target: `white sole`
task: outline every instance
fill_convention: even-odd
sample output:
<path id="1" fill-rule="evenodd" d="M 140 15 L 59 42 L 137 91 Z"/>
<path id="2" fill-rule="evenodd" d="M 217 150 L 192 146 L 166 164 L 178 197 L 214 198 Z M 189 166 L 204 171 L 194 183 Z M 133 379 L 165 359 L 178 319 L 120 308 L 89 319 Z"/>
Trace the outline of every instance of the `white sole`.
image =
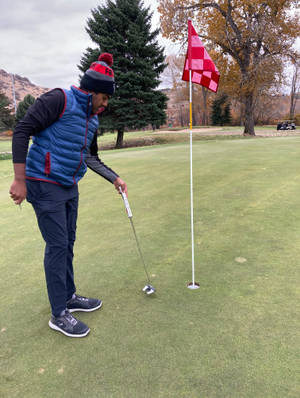
<path id="1" fill-rule="evenodd" d="M 85 309 L 79 308 L 69 309 L 67 308 L 70 313 L 75 312 L 91 312 L 96 310 L 102 307 L 102 300 L 101 302 L 98 306 L 91 309 Z"/>
<path id="2" fill-rule="evenodd" d="M 71 334 L 70 334 L 64 331 L 51 322 L 51 320 L 49 320 L 48 324 L 51 329 L 58 331 L 69 337 L 78 338 L 87 336 L 87 335 L 90 331 L 90 329 L 88 329 L 85 333 L 81 334 L 75 334 L 77 335 Z"/>

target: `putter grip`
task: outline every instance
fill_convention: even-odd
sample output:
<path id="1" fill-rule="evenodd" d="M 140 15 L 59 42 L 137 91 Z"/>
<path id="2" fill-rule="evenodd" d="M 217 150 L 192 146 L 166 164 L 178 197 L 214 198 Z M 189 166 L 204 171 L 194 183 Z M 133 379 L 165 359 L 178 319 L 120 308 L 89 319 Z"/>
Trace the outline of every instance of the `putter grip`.
<path id="1" fill-rule="evenodd" d="M 131 218 L 133 216 L 131 211 L 129 203 L 126 195 L 121 189 L 120 187 L 120 190 L 124 203 L 127 213 L 128 217 Z"/>

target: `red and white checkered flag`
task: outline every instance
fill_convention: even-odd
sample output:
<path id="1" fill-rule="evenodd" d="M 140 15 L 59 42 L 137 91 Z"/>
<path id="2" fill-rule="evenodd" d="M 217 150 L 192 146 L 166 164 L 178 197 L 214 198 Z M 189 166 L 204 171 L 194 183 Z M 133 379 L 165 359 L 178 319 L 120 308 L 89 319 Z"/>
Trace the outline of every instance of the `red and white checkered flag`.
<path id="1" fill-rule="evenodd" d="M 189 70 L 192 69 L 192 82 L 203 86 L 214 92 L 217 92 L 219 82 L 220 74 L 217 68 L 214 64 L 193 26 L 191 21 L 189 19 L 189 45 L 185 60 L 184 70 L 183 71 L 182 80 L 189 81 Z"/>

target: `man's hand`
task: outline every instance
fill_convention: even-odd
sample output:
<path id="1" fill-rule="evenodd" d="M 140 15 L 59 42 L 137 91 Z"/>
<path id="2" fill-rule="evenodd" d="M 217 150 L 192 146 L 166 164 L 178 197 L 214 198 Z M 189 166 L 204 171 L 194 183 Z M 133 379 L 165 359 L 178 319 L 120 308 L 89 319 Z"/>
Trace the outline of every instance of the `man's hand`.
<path id="1" fill-rule="evenodd" d="M 15 178 L 10 188 L 9 192 L 12 199 L 14 200 L 15 204 L 20 205 L 26 197 L 27 192 L 25 174 L 25 163 L 14 163 L 14 170 Z"/>
<path id="2" fill-rule="evenodd" d="M 126 183 L 119 177 L 114 181 L 114 185 L 119 194 L 120 194 L 120 189 L 119 189 L 121 186 L 122 192 L 124 192 L 128 197 L 127 187 Z"/>
<path id="3" fill-rule="evenodd" d="M 20 205 L 26 197 L 27 190 L 26 188 L 26 184 L 25 180 L 17 180 L 15 179 L 12 184 L 9 192 L 12 199 L 14 200 L 15 204 Z"/>

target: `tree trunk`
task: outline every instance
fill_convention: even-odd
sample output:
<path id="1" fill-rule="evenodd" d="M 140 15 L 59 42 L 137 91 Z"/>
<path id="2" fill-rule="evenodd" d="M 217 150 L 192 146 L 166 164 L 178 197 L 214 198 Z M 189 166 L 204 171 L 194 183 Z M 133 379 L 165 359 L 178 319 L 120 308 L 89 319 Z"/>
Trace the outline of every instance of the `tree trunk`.
<path id="1" fill-rule="evenodd" d="M 291 91 L 290 98 L 290 108 L 289 117 L 292 121 L 294 118 L 295 110 L 297 99 L 298 99 L 297 94 L 297 89 L 300 87 L 297 87 L 297 82 L 299 78 L 299 69 L 298 65 L 295 65 L 294 73 L 293 75 Z"/>
<path id="2" fill-rule="evenodd" d="M 206 125 L 210 124 L 208 122 L 207 105 L 207 91 L 202 85 L 201 89 L 202 87 L 203 104 L 202 122 L 202 125 Z"/>
<path id="3" fill-rule="evenodd" d="M 115 148 L 118 149 L 122 148 L 123 146 L 123 142 L 124 130 L 122 129 L 118 129 L 117 139 Z"/>
<path id="4" fill-rule="evenodd" d="M 180 121 L 181 127 L 184 127 L 183 113 L 182 109 L 183 105 L 179 105 L 180 113 Z"/>
<path id="5" fill-rule="evenodd" d="M 290 109 L 289 116 L 290 120 L 293 120 L 294 118 L 296 102 L 297 98 L 294 92 L 292 95 L 291 93 L 291 98 Z"/>
<path id="6" fill-rule="evenodd" d="M 243 122 L 245 113 L 244 110 L 244 106 L 243 99 L 241 98 L 239 98 L 240 109 L 239 110 L 239 124 L 241 127 L 245 124 Z"/>
<path id="7" fill-rule="evenodd" d="M 195 126 L 197 125 L 197 121 L 196 117 L 195 106 L 193 102 L 192 107 L 192 125 Z"/>
<path id="8" fill-rule="evenodd" d="M 245 110 L 244 129 L 244 135 L 250 135 L 255 136 L 254 125 L 254 102 L 253 93 L 249 93 L 245 95 L 245 101 L 244 99 L 245 106 Z"/>

